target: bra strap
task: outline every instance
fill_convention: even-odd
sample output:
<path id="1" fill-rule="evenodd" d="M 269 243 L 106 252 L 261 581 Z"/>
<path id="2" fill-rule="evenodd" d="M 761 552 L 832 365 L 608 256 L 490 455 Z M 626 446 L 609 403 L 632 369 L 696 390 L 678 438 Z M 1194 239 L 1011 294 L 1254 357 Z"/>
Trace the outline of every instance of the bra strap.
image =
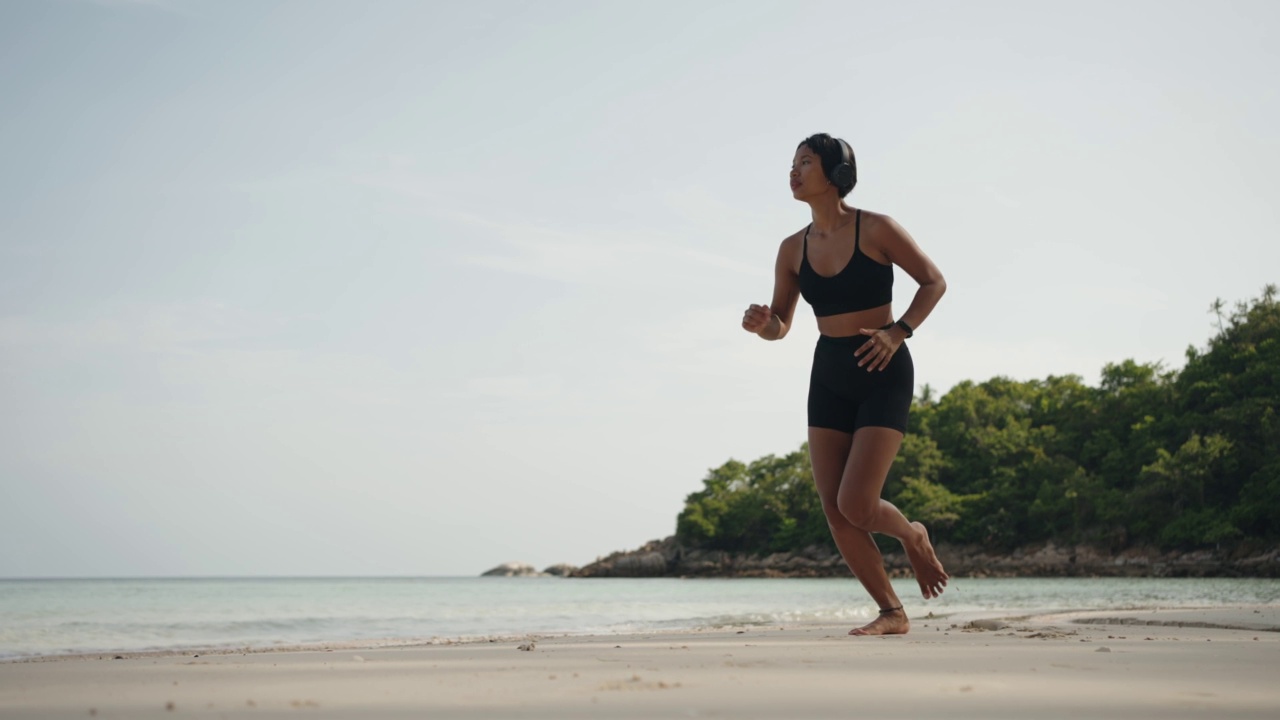
<path id="1" fill-rule="evenodd" d="M 857 208 L 855 216 L 855 255 L 858 251 L 860 246 L 860 230 L 861 210 Z"/>

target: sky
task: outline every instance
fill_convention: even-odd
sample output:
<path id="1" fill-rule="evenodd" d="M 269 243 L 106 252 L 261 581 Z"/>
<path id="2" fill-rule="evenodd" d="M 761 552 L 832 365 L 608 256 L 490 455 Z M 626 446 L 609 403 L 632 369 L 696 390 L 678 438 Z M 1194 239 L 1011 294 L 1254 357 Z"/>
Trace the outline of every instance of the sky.
<path id="1" fill-rule="evenodd" d="M 69 577 L 475 575 L 503 562 L 579 564 L 671 534 L 684 501 L 714 466 L 796 451 L 805 439 L 805 395 L 816 324 L 803 302 L 788 338 L 766 343 L 739 327 L 747 304 L 769 302 L 778 243 L 811 219 L 786 185 L 795 145 L 815 131 L 845 137 L 858 154 L 859 184 L 849 201 L 897 219 L 945 274 L 949 291 L 910 342 L 918 382 L 942 393 L 961 381 L 1074 374 L 1095 385 L 1105 364 L 1130 359 L 1176 368 L 1212 335 L 1211 301 L 1246 301 L 1280 278 L 1280 84 L 1280 4 L 1268 2 L 486 2 L 103 0 L 11 0 L 0 12 L 0 577 Z M 901 313 L 916 284 L 898 270 L 893 301 Z"/>

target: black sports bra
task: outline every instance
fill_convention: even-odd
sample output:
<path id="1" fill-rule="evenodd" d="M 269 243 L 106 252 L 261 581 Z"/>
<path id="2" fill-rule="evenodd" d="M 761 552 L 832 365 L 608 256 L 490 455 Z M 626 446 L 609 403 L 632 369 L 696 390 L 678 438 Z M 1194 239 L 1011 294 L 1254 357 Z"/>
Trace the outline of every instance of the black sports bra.
<path id="1" fill-rule="evenodd" d="M 838 274 L 829 277 L 818 274 L 809 263 L 807 255 L 807 241 L 811 224 L 806 229 L 803 242 L 803 254 L 798 279 L 799 288 L 802 296 L 813 308 L 815 316 L 822 317 L 868 309 L 892 303 L 893 266 L 879 263 L 862 253 L 860 246 L 860 230 L 861 210 L 857 210 L 855 218 L 855 246 L 853 255 L 846 266 Z"/>

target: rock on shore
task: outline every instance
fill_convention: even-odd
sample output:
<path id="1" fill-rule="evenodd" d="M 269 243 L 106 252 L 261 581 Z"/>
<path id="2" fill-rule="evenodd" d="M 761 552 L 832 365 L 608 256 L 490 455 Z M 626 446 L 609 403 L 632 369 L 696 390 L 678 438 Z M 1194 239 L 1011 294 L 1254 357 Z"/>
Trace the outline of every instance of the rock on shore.
<path id="1" fill-rule="evenodd" d="M 950 574 L 957 577 L 1061 577 L 1084 576 L 1154 577 L 1280 577 L 1280 548 L 1244 554 L 1211 551 L 1165 552 L 1147 548 L 1131 548 L 1114 554 L 1086 545 L 1059 546 L 1051 543 L 1023 547 L 1008 553 L 993 553 L 978 546 L 937 545 L 937 554 Z M 763 556 L 683 547 L 674 536 L 649 542 L 637 550 L 617 552 L 578 569 L 573 577 L 851 577 L 850 572 L 834 546 L 810 546 L 800 551 Z M 883 554 L 890 577 L 909 577 L 912 571 L 904 552 L 900 551 Z"/>

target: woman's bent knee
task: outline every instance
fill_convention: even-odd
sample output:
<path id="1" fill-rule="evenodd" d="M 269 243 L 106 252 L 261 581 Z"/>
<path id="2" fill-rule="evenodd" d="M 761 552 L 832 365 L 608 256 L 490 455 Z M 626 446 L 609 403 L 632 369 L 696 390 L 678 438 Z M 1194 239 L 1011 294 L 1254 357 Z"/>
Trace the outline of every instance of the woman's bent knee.
<path id="1" fill-rule="evenodd" d="M 838 525 L 848 523 L 835 501 L 827 502 L 822 502 L 822 508 L 829 524 Z"/>

